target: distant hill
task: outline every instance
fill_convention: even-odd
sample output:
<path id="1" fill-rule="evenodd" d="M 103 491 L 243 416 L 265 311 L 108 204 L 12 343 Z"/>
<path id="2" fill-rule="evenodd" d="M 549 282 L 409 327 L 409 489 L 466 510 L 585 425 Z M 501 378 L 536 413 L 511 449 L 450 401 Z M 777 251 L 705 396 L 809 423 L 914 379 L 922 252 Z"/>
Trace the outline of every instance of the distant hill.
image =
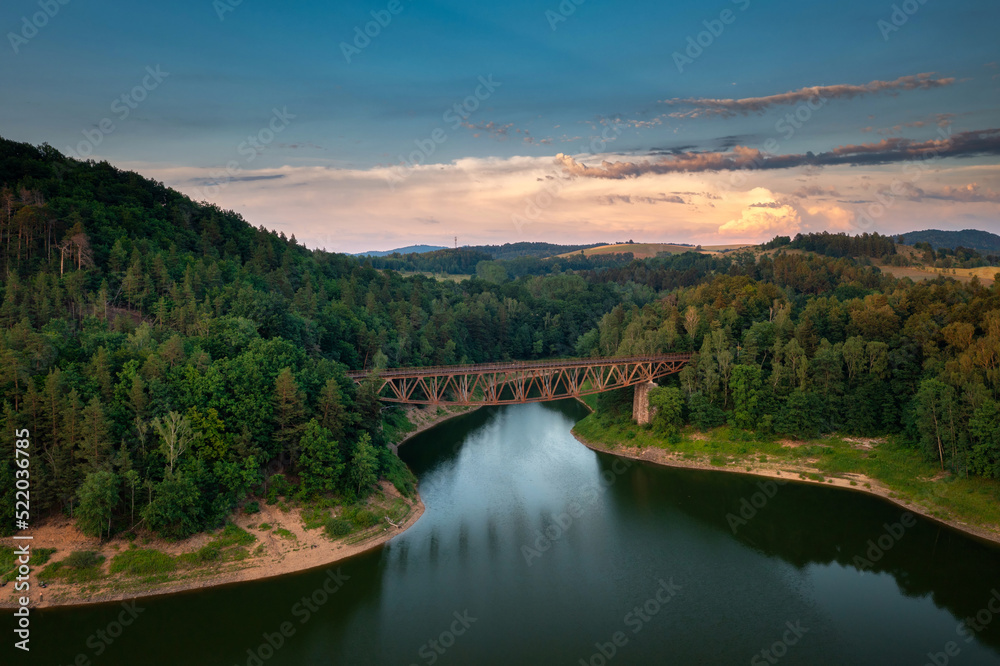
<path id="1" fill-rule="evenodd" d="M 583 251 L 586 256 L 608 255 L 626 253 L 631 253 L 637 259 L 642 259 L 656 257 L 659 253 L 678 254 L 689 252 L 697 252 L 706 254 L 719 255 L 749 246 L 745 244 L 721 245 L 706 246 L 678 243 L 635 243 L 631 242 L 625 243 L 618 243 L 611 245 L 590 246 Z M 564 252 L 563 256 L 579 252 L 580 248 Z"/>
<path id="2" fill-rule="evenodd" d="M 491 245 L 469 246 L 467 249 L 483 252 L 491 255 L 494 260 L 507 260 L 522 257 L 531 257 L 546 258 L 567 253 L 575 252 L 604 245 L 604 243 L 600 243 L 580 245 L 565 245 L 542 242 L 517 242 L 515 243 L 506 243 L 502 245 Z"/>
<path id="3" fill-rule="evenodd" d="M 358 256 L 381 257 L 388 256 L 397 253 L 404 255 L 409 254 L 420 254 L 449 248 L 442 246 L 420 245 L 412 245 L 387 251 L 368 251 L 354 254 L 353 256 Z"/>
<path id="4" fill-rule="evenodd" d="M 953 249 L 959 246 L 975 250 L 984 255 L 995 255 L 1000 254 L 1000 235 L 984 231 L 972 229 L 959 231 L 929 230 L 909 232 L 901 235 L 904 244 L 911 245 L 922 242 L 929 243 L 935 250 L 941 247 Z"/>

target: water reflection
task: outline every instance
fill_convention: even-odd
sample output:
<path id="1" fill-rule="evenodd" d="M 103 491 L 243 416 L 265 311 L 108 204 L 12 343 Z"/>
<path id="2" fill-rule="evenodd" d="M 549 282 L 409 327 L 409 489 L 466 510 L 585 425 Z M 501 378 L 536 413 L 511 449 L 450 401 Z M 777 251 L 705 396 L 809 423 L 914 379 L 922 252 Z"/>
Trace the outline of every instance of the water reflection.
<path id="1" fill-rule="evenodd" d="M 961 664 L 999 664 L 1000 620 L 990 623 L 968 643 L 956 635 L 957 621 L 986 607 L 992 588 L 1000 588 L 1000 551 L 919 519 L 861 573 L 856 562 L 904 511 L 865 495 L 800 484 L 781 485 L 735 533 L 728 517 L 761 492 L 760 479 L 731 474 L 660 468 L 593 453 L 574 440 L 568 431 L 583 409 L 571 402 L 480 410 L 425 432 L 400 449 L 420 477 L 426 511 L 417 524 L 382 548 L 338 565 L 351 579 L 263 664 L 429 664 L 433 654 L 435 664 L 580 664 L 612 641 L 615 663 L 746 664 L 779 641 L 791 622 L 808 629 L 787 651 L 782 663 L 833 664 L 923 664 L 950 641 L 960 641 Z M 142 617 L 94 664 L 246 664 L 265 635 L 289 619 L 293 606 L 323 583 L 326 570 L 146 601 Z M 87 636 L 118 613 L 116 605 L 40 612 L 36 636 L 49 636 L 32 654 L 33 663 L 66 664 L 86 648 Z M 658 590 L 663 580 L 680 586 L 678 593 L 635 631 L 635 614 Z M 476 618 L 461 635 L 447 636 L 458 612 Z M 619 647 L 613 641 L 618 631 L 627 641 Z"/>

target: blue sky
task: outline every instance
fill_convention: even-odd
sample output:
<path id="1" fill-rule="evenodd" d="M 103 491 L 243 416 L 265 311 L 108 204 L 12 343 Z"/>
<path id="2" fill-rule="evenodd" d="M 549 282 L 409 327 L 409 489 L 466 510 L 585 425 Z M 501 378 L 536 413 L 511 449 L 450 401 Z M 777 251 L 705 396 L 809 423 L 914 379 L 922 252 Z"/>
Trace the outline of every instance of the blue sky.
<path id="1" fill-rule="evenodd" d="M 106 0 L 7 0 L 0 9 L 0 134 L 141 170 L 195 197 L 238 210 L 252 222 L 293 232 L 313 245 L 352 250 L 444 240 L 458 233 L 465 242 L 617 240 L 623 234 L 648 240 L 753 241 L 784 230 L 905 231 L 914 227 L 998 229 L 1000 203 L 995 136 L 967 134 L 1000 128 L 1000 6 L 986 0 L 810 3 L 745 0 L 718 2 L 441 2 L 406 0 L 344 3 L 184 0 L 168 3 L 129 3 Z M 683 153 L 695 165 L 707 154 L 730 160 L 736 147 L 798 157 L 900 138 L 916 145 L 963 135 L 961 146 L 931 161 L 918 180 L 901 173 L 919 151 L 885 145 L 857 164 L 791 159 L 787 168 L 760 168 L 736 185 L 728 171 L 654 166 Z M 368 44 L 344 57 L 344 49 L 375 17 L 384 21 Z M 902 183 L 878 215 L 865 215 L 877 191 Z M 799 107 L 813 95 L 779 96 L 815 86 L 826 100 L 806 111 Z M 632 164 L 624 178 L 598 168 L 605 162 Z M 790 134 L 780 119 L 795 111 L 805 118 Z"/>

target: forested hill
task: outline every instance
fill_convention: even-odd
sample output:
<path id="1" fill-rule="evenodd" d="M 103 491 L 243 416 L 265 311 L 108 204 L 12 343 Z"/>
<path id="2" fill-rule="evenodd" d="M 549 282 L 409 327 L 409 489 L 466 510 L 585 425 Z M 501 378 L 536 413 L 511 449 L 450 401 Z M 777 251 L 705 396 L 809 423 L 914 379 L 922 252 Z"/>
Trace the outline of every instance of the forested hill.
<path id="1" fill-rule="evenodd" d="M 1000 235 L 980 230 L 968 229 L 959 231 L 929 230 L 911 232 L 900 235 L 901 242 L 908 245 L 929 244 L 932 249 L 945 248 L 954 250 L 958 248 L 967 248 L 975 251 L 983 255 L 1000 255 Z"/>
<path id="2" fill-rule="evenodd" d="M 250 225 L 236 214 L 196 203 L 155 181 L 102 164 L 73 162 L 51 148 L 0 141 L 0 531 L 14 525 L 14 432 L 27 427 L 33 441 L 31 506 L 35 516 L 61 511 L 94 536 L 139 529 L 178 538 L 219 524 L 246 499 L 280 488 L 286 496 L 332 495 L 347 503 L 370 493 L 380 475 L 412 493 L 412 477 L 385 445 L 400 425 L 399 409 L 382 409 L 370 383 L 357 388 L 344 374 L 348 369 L 574 356 L 609 356 L 691 350 L 698 354 L 684 372 L 667 380 L 678 420 L 706 429 L 728 423 L 738 437 L 812 436 L 834 431 L 867 436 L 893 435 L 953 473 L 1000 477 L 1000 288 L 942 278 L 917 283 L 893 278 L 870 264 L 895 248 L 889 238 L 816 234 L 775 240 L 764 254 L 741 250 L 720 258 L 692 252 L 637 261 L 628 256 L 495 259 L 474 250 L 442 250 L 438 263 L 465 267 L 472 279 L 441 281 L 375 268 L 402 258 L 364 259 L 309 250 L 290 238 Z"/>
<path id="3" fill-rule="evenodd" d="M 345 370 L 390 365 L 423 365 L 574 355 L 579 340 L 616 306 L 642 306 L 655 298 L 659 289 L 695 284 L 729 264 L 698 260 L 646 268 L 611 280 L 607 275 L 558 273 L 512 280 L 502 265 L 485 279 L 448 282 L 375 270 L 369 260 L 309 250 L 291 238 L 251 226 L 237 214 L 195 202 L 153 180 L 100 163 L 72 161 L 51 148 L 0 140 L 0 452 L 0 530 L 9 531 L 14 522 L 14 429 L 29 428 L 37 450 L 31 467 L 33 515 L 59 511 L 73 515 L 83 529 L 98 536 L 138 527 L 176 538 L 218 524 L 247 497 L 281 485 L 272 475 L 285 474 L 297 494 L 334 493 L 343 498 L 364 497 L 380 474 L 411 490 L 407 472 L 384 446 L 399 412 L 383 411 L 369 387 L 356 390 Z"/>

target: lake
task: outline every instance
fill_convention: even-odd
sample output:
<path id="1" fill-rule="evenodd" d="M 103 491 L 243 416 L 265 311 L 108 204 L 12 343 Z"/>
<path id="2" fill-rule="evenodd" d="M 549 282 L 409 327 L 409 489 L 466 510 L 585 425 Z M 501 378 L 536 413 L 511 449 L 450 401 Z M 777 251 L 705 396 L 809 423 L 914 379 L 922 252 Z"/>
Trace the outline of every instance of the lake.
<path id="1" fill-rule="evenodd" d="M 31 663 L 69 664 L 81 654 L 93 664 L 193 665 L 448 664 L 915 664 L 1000 664 L 1000 550 L 871 496 L 814 485 L 776 482 L 740 474 L 665 468 L 593 452 L 576 441 L 569 431 L 586 410 L 574 401 L 483 409 L 451 420 L 408 441 L 399 452 L 418 476 L 426 512 L 414 526 L 374 551 L 324 569 L 273 579 L 138 601 L 129 626 L 117 633 L 122 604 L 42 611 L 34 615 Z"/>

